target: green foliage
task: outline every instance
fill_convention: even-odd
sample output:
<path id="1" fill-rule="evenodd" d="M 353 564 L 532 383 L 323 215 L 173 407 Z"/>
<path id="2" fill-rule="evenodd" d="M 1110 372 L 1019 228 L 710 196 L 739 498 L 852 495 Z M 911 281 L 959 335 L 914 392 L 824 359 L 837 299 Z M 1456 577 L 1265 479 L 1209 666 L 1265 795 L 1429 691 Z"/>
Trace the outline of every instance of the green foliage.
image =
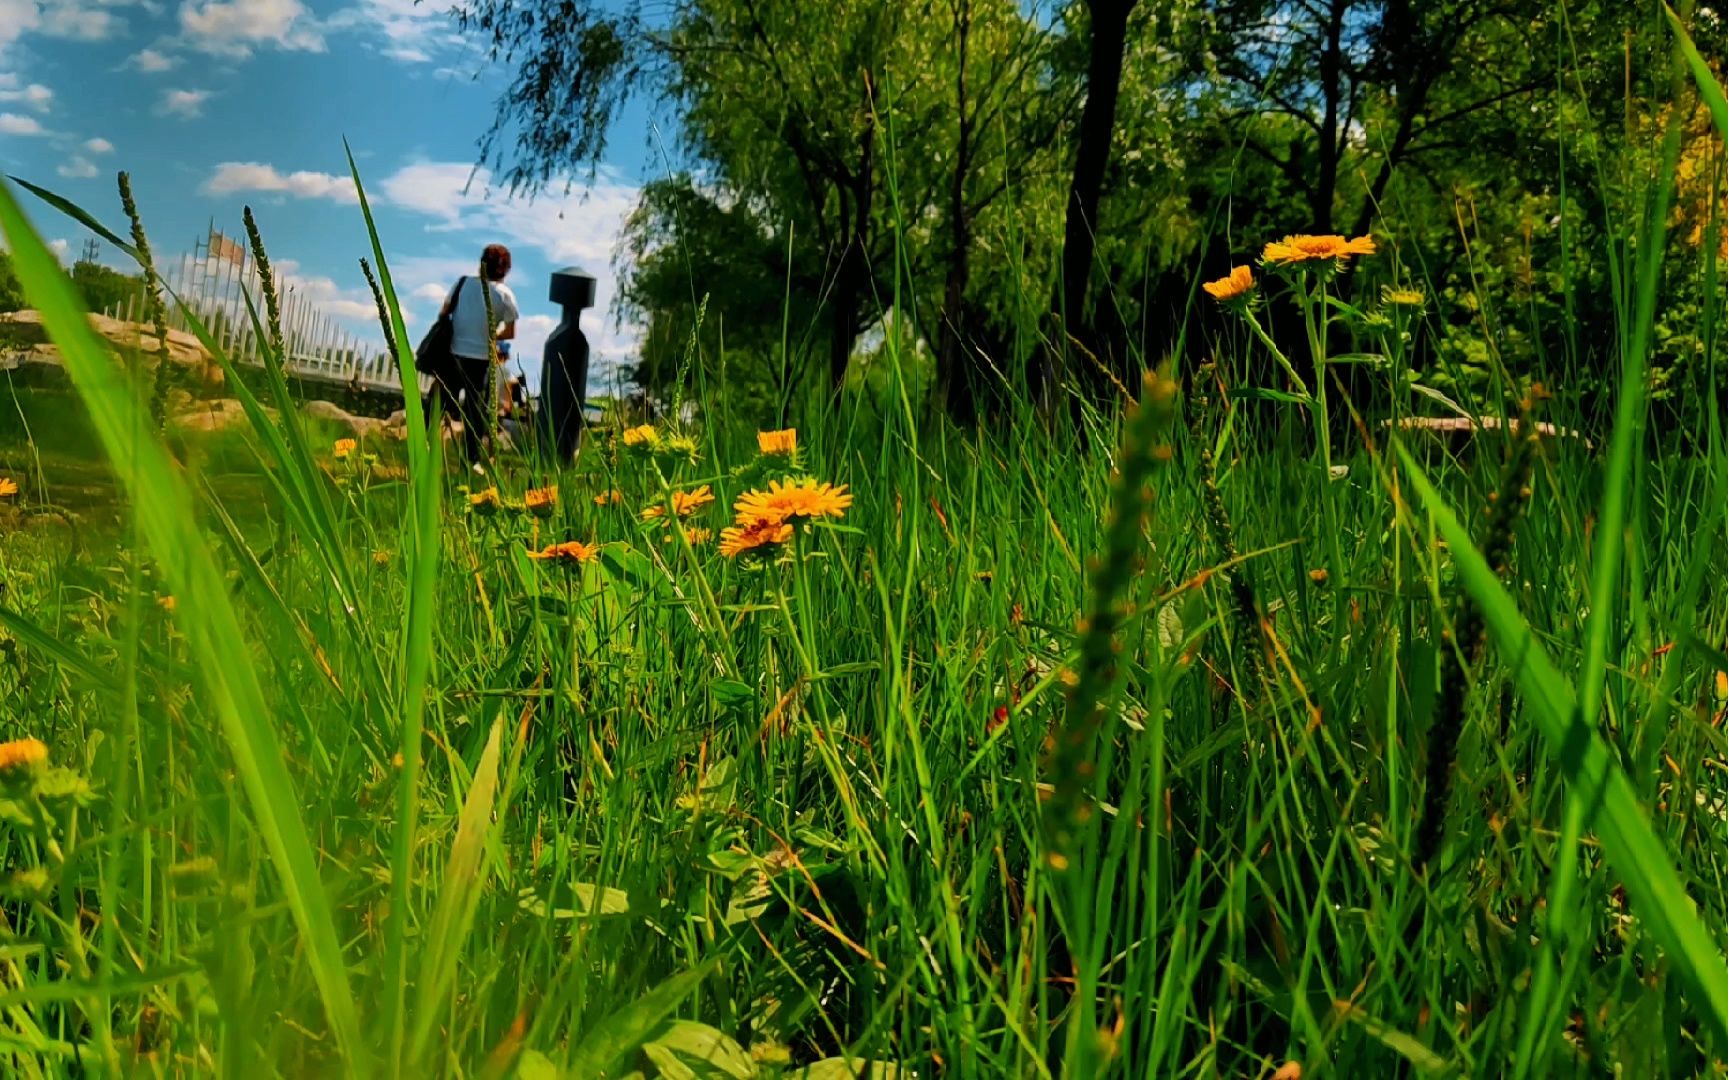
<path id="1" fill-rule="evenodd" d="M 21 310 L 28 305 L 17 275 L 10 252 L 0 250 L 0 313 Z"/>

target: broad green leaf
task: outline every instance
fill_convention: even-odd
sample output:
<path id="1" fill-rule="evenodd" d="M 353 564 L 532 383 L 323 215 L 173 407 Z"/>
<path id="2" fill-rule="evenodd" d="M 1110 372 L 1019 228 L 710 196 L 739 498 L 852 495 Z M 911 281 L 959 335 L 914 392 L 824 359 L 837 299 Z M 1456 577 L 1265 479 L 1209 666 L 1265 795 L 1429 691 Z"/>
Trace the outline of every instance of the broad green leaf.
<path id="1" fill-rule="evenodd" d="M 621 1075 L 623 1058 L 635 1051 L 650 1037 L 658 1026 L 692 994 L 717 965 L 716 959 L 667 979 L 642 997 L 606 1017 L 585 1035 L 572 1054 L 566 1076 L 596 1079 Z"/>
<path id="2" fill-rule="evenodd" d="M 711 1026 L 687 1020 L 674 1020 L 669 1022 L 642 1048 L 664 1077 L 674 1080 L 719 1080 L 723 1078 L 750 1080 L 757 1072 L 749 1055 L 735 1040 Z"/>
<path id="3" fill-rule="evenodd" d="M 901 1074 L 897 1066 L 884 1062 L 860 1059 L 828 1058 L 787 1074 L 795 1080 L 895 1080 Z"/>

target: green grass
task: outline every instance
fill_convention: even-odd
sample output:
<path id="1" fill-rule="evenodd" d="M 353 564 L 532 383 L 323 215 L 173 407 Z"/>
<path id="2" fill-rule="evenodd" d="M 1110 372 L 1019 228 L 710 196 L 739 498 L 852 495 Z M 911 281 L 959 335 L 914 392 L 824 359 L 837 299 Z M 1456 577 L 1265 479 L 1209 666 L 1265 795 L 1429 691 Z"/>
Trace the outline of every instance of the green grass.
<path id="1" fill-rule="evenodd" d="M 0 471 L 23 488 L 0 512 L 0 735 L 46 742 L 54 770 L 0 770 L 0 1051 L 7 1074 L 66 1076 L 108 1071 L 256 1075 L 840 1077 L 873 1060 L 918 1076 L 1268 1076 L 1289 1060 L 1306 1075 L 1715 1075 L 1728 1053 L 1728 876 L 1727 597 L 1720 594 L 1728 465 L 1714 430 L 1700 453 L 1648 455 L 1642 388 L 1666 215 L 1656 190 L 1623 314 L 1621 397 L 1603 451 L 1545 441 L 1508 537 L 1479 535 L 1510 442 L 1484 433 L 1461 458 L 1425 440 L 1350 437 L 1348 401 L 1319 394 L 1338 364 L 1319 321 L 1353 316 L 1310 291 L 1305 342 L 1220 341 L 1223 384 L 1136 414 L 1106 407 L 1085 440 L 1021 403 L 1010 438 L 925 419 L 885 351 L 875 397 L 805 414 L 796 465 L 757 454 L 752 432 L 715 408 L 688 453 L 649 455 L 600 440 L 562 477 L 515 459 L 501 466 L 502 508 L 474 508 L 414 412 L 401 457 L 332 459 L 329 433 L 303 428 L 278 377 L 243 435 L 165 447 L 145 419 L 145 391 L 82 328 L 61 274 L 5 188 L 0 221 L 34 303 L 46 312 L 80 396 L 20 408 L 47 436 L 0 442 Z M 705 483 L 718 498 L 684 525 L 719 530 L 740 493 L 792 471 L 851 486 L 845 517 L 800 531 L 777 560 L 735 560 L 638 512 Z M 1415 857 L 1431 729 L 1456 719 L 1462 731 L 1440 853 L 1424 868 Z M 1247 408 L 1246 355 L 1273 343 L 1309 378 L 1268 395 L 1279 420 Z M 600 545 L 581 565 L 529 559 L 528 552 L 570 538 Z M 1224 556 L 1205 491 L 1214 479 L 1241 558 Z M 561 498 L 543 518 L 515 506 L 526 489 L 557 482 Z M 72 519 L 48 512 L 68 489 L 83 501 Z M 1478 618 L 1485 646 L 1444 636 Z M 1707 97 L 1728 123 L 1728 105 L 1697 62 Z M 1373 370 L 1397 372 L 1396 334 Z"/>

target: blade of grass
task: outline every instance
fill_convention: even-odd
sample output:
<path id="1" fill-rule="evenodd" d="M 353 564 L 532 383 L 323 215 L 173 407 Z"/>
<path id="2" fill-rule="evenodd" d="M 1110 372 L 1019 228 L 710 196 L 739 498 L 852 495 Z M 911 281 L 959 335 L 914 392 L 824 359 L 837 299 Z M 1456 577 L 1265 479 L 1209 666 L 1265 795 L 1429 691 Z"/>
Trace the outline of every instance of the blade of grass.
<path id="1" fill-rule="evenodd" d="M 410 1042 L 409 1061 L 423 1063 L 441 1011 L 440 1006 L 454 979 L 462 948 L 472 928 L 475 912 L 486 879 L 481 859 L 490 829 L 498 778 L 500 746 L 504 722 L 502 712 L 493 725 L 462 809 L 438 904 L 425 936 L 426 950 L 419 976 L 414 1030 Z"/>
<path id="2" fill-rule="evenodd" d="M 394 332 L 409 435 L 410 503 L 402 534 L 407 592 L 401 642 L 401 691 L 399 701 L 400 768 L 396 829 L 393 839 L 390 919 L 386 929 L 385 1004 L 386 1055 L 390 1076 L 401 1076 L 405 1038 L 407 965 L 406 932 L 411 913 L 410 894 L 413 884 L 413 840 L 417 829 L 422 730 L 432 661 L 440 554 L 441 442 L 427 429 L 419 395 L 418 377 L 392 278 L 358 169 L 350 150 L 348 160 Z"/>
<path id="3" fill-rule="evenodd" d="M 1448 545 L 1460 580 L 1480 607 L 1489 630 L 1565 778 L 1586 811 L 1585 826 L 1595 825 L 1610 864 L 1615 868 L 1644 923 L 1695 998 L 1695 1005 L 1718 1039 L 1728 1038 L 1728 970 L 1715 942 L 1696 914 L 1696 909 L 1662 843 L 1644 815 L 1631 784 L 1601 735 L 1580 716 L 1574 691 L 1557 668 L 1470 537 L 1406 447 L 1396 445 L 1406 473 Z"/>
<path id="4" fill-rule="evenodd" d="M 217 717 L 299 931 L 333 1033 L 351 1074 L 366 1072 L 357 1014 L 332 913 L 280 744 L 270 723 L 270 712 L 223 578 L 197 528 L 191 494 L 161 444 L 151 439 L 134 439 L 131 433 L 146 429 L 146 418 L 132 387 L 90 327 L 74 288 L 25 216 L 8 186 L 0 183 L 0 222 L 26 294 L 43 318 L 104 447 L 127 484 L 142 530 L 179 602 L 175 613 L 205 687 L 204 704 Z"/>

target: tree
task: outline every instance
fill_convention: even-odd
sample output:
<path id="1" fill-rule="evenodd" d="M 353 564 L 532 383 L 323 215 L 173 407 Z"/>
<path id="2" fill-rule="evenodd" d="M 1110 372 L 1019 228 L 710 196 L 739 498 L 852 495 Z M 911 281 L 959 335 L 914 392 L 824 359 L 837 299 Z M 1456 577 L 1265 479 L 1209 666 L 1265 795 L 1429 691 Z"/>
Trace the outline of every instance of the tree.
<path id="1" fill-rule="evenodd" d="M 694 226 L 735 234 L 747 217 L 762 231 L 817 255 L 777 256 L 784 296 L 814 302 L 797 310 L 806 328 L 821 325 L 830 385 L 839 389 L 862 328 L 879 318 L 889 303 L 885 272 L 903 274 L 917 284 L 903 310 L 921 323 L 940 323 L 944 370 L 968 372 L 948 379 L 957 412 L 969 413 L 984 367 L 966 346 L 972 253 L 980 217 L 1042 157 L 1022 147 L 1051 143 L 1059 115 L 1046 64 L 1048 32 L 1016 0 L 952 0 L 944 7 L 852 0 L 817 6 L 786 0 L 678 0 L 647 21 L 636 8 L 613 12 L 590 0 L 475 0 L 459 14 L 463 25 L 488 35 L 494 57 L 521 65 L 521 76 L 500 100 L 498 118 L 480 148 L 514 190 L 532 190 L 596 164 L 618 110 L 629 95 L 652 87 L 679 112 L 678 146 L 695 181 L 650 186 L 630 240 L 634 260 L 680 244 Z M 700 296 L 703 285 L 672 291 L 661 280 L 626 289 L 633 311 L 655 317 L 692 314 L 682 296 Z M 763 320 L 722 306 L 715 324 L 736 327 Z M 659 360 L 642 365 L 645 377 L 658 378 Z M 739 256 L 751 261 L 761 254 L 753 241 Z M 662 280 L 674 259 L 649 271 Z M 921 297 L 940 296 L 931 312 Z"/>
<path id="2" fill-rule="evenodd" d="M 27 306 L 27 301 L 24 296 L 21 283 L 17 276 L 10 254 L 0 250 L 0 312 L 7 312 L 21 310 Z"/>
<path id="3" fill-rule="evenodd" d="M 1086 0 L 1088 59 L 1085 81 L 1085 101 L 1076 138 L 1065 221 L 1060 283 L 1055 314 L 1063 333 L 1074 336 L 1088 351 L 1098 354 L 1097 341 L 1090 328 L 1089 295 L 1101 200 L 1114 135 L 1124 60 L 1128 47 L 1129 20 L 1139 0 Z"/>

